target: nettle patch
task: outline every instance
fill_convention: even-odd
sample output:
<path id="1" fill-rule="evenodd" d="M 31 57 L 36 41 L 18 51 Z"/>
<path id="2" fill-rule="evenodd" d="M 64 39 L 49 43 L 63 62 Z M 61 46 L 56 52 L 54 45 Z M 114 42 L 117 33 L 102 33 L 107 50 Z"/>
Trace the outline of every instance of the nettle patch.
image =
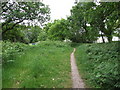
<path id="1" fill-rule="evenodd" d="M 20 54 L 18 55 L 25 54 L 21 52 L 24 51 L 26 49 L 27 45 L 26 44 L 18 43 L 12 43 L 7 41 L 3 41 L 5 42 L 2 42 L 2 60 L 3 64 L 6 63 L 10 62 L 14 62 L 15 55 Z"/>
<path id="2" fill-rule="evenodd" d="M 90 71 L 91 75 L 92 75 L 90 79 L 94 82 L 97 83 L 98 86 L 108 88 L 116 88 L 120 87 L 120 76 L 119 78 L 120 74 L 118 69 L 119 66 L 118 63 L 119 65 L 118 61 L 119 63 L 118 58 L 118 51 L 119 53 L 118 44 L 120 42 L 117 42 L 115 43 L 98 44 L 90 45 L 86 46 L 89 48 L 86 51 L 86 52 L 88 55 L 88 59 L 87 63 L 88 61 L 91 65 L 92 66 Z"/>

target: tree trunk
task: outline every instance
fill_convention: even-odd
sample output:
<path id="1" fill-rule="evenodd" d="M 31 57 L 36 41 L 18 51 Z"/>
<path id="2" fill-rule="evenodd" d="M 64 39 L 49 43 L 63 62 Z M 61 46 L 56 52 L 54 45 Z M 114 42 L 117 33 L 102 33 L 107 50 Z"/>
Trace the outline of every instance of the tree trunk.
<path id="1" fill-rule="evenodd" d="M 101 35 L 103 43 L 105 43 L 105 41 L 102 33 Z"/>
<path id="2" fill-rule="evenodd" d="M 112 42 L 112 36 L 110 34 L 108 37 L 107 35 L 108 42 Z"/>

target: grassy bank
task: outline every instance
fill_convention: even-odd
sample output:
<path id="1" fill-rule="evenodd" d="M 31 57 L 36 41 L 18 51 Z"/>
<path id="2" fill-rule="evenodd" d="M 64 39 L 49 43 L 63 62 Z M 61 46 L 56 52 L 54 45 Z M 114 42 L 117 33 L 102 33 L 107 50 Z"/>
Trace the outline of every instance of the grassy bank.
<path id="1" fill-rule="evenodd" d="M 84 80 L 85 83 L 86 81 L 86 87 L 97 88 L 107 88 L 111 89 L 113 88 L 117 88 L 119 87 L 120 89 L 120 79 L 119 75 L 120 77 L 119 62 L 120 64 L 119 55 L 120 51 L 119 48 L 119 44 L 120 42 L 111 42 L 113 43 L 97 44 L 83 44 L 78 47 L 76 52 L 75 54 L 77 62 L 78 67 L 81 75 Z"/>
<path id="2" fill-rule="evenodd" d="M 70 58 L 70 54 L 72 51 L 72 49 L 68 44 L 60 42 L 42 42 L 38 44 L 30 47 L 29 48 L 29 49 L 25 51 L 22 52 L 25 53 L 21 55 L 17 55 L 13 58 L 15 58 L 14 62 L 9 62 L 11 63 L 4 64 L 3 69 L 3 88 L 20 88 L 18 87 L 24 88 L 22 87 L 29 88 L 70 88 L 72 85 L 71 78 Z"/>
<path id="3" fill-rule="evenodd" d="M 2 87 L 2 42 L 0 40 L 0 90 Z"/>

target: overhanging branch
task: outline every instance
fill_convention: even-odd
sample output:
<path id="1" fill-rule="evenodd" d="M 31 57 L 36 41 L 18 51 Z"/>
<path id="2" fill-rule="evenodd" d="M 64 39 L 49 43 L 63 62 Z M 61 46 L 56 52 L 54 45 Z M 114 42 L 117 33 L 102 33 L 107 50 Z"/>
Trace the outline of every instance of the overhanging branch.
<path id="1" fill-rule="evenodd" d="M 25 20 L 20 20 L 20 21 L 15 23 L 15 24 L 12 25 L 12 27 L 8 28 L 4 31 L 2 33 L 3 36 L 8 30 L 12 30 L 16 25 L 24 21 Z"/>

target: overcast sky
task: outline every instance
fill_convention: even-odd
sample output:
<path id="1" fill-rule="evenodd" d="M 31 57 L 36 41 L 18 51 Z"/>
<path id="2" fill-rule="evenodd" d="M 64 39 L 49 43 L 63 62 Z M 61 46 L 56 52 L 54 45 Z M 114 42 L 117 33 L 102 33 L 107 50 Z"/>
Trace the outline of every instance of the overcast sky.
<path id="1" fill-rule="evenodd" d="M 65 17 L 70 15 L 70 10 L 72 7 L 73 5 L 74 7 L 74 3 L 75 1 L 84 2 L 82 1 L 86 2 L 84 1 L 89 2 L 93 1 L 93 0 L 43 0 L 43 1 L 47 6 L 48 4 L 51 10 L 51 19 L 52 21 L 56 19 L 67 18 Z M 102 1 L 108 1 L 106 2 L 111 1 L 111 2 L 114 1 L 120 1 L 120 0 L 101 0 Z M 94 0 L 94 1 L 98 1 L 96 2 L 101 1 L 99 0 Z"/>
<path id="2" fill-rule="evenodd" d="M 70 8 L 71 10 L 72 6 L 74 6 L 74 4 L 75 0 L 43 0 L 44 4 L 49 5 L 49 7 L 51 10 L 51 19 L 52 21 L 56 19 L 66 18 L 66 16 L 70 16 Z"/>

